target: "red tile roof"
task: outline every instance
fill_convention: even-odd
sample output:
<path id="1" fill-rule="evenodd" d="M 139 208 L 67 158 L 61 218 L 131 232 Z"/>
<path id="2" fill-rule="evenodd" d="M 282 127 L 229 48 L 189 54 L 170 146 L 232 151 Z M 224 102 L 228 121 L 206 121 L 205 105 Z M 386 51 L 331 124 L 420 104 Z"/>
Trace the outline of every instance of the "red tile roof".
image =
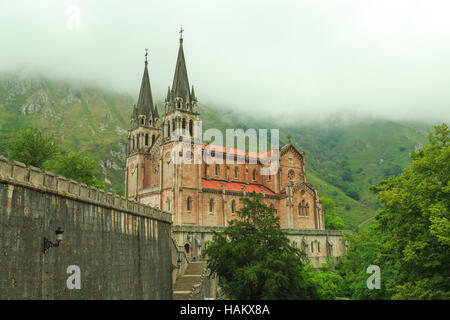
<path id="1" fill-rule="evenodd" d="M 222 184 L 225 184 L 225 189 L 228 191 L 242 191 L 242 187 L 245 186 L 247 192 L 251 192 L 255 191 L 256 193 L 260 193 L 264 188 L 266 194 L 274 195 L 274 194 L 271 190 L 266 187 L 259 185 L 242 183 L 240 182 L 228 182 L 217 180 L 210 180 L 203 178 L 202 181 L 203 188 L 212 189 L 216 189 L 221 190 L 222 188 Z"/>

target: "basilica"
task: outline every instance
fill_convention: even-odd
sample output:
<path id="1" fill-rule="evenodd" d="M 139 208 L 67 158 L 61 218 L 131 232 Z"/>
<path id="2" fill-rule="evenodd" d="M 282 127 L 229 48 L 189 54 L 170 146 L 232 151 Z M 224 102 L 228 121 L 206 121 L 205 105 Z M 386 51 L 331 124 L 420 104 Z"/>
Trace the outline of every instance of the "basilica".
<path id="1" fill-rule="evenodd" d="M 180 140 L 172 138 L 173 130 L 182 129 L 191 137 L 193 136 L 194 123 L 201 120 L 198 105 L 198 100 L 193 87 L 189 83 L 183 44 L 183 39 L 181 35 L 172 85 L 168 89 L 164 105 L 164 114 L 160 115 L 152 97 L 147 56 L 145 60 L 144 70 L 138 100 L 132 111 L 128 141 L 125 178 L 126 198 L 155 207 L 172 214 L 173 220 L 172 235 L 177 245 L 191 260 L 200 259 L 202 250 L 212 238 L 212 231 L 223 229 L 242 206 L 240 199 L 252 192 L 263 194 L 263 202 L 275 209 L 280 219 L 281 228 L 285 229 L 293 245 L 303 249 L 317 268 L 329 257 L 342 255 L 345 249 L 341 240 L 342 232 L 333 230 L 325 230 L 324 212 L 317 188 L 307 181 L 305 153 L 296 148 L 289 137 L 287 144 L 279 148 L 279 167 L 273 174 L 263 175 L 260 170 L 264 166 L 259 160 L 266 155 L 261 153 L 232 149 L 200 142 L 202 152 L 209 150 L 217 157 L 224 159 L 231 156 L 236 159 L 241 155 L 240 161 L 233 163 L 222 161 L 215 163 L 176 163 L 171 155 Z M 193 152 L 195 143 L 193 137 L 190 143 Z"/>

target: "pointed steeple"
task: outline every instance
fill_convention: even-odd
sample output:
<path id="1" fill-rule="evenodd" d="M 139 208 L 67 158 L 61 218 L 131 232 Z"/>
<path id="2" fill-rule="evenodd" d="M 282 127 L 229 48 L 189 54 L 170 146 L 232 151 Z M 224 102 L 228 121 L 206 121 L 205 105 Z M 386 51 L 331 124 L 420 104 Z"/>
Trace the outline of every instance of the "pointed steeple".
<path id="1" fill-rule="evenodd" d="M 180 34 L 180 41 L 174 77 L 172 87 L 169 87 L 165 101 L 166 111 L 169 112 L 176 110 L 192 112 L 197 113 L 195 108 L 197 101 L 193 91 L 191 93 L 188 77 L 185 59 L 184 54 L 182 32 L 184 31 L 181 27 Z"/>
<path id="2" fill-rule="evenodd" d="M 145 64 L 144 71 L 141 83 L 141 86 L 138 99 L 137 104 L 134 109 L 132 118 L 135 124 L 140 125 L 145 125 L 156 126 L 156 120 L 160 118 L 154 106 L 152 96 L 149 77 L 147 56 L 148 54 L 148 49 L 146 49 L 145 60 Z"/>
<path id="3" fill-rule="evenodd" d="M 195 94 L 194 87 L 192 84 L 191 97 L 191 98 L 193 101 L 197 101 Z"/>
<path id="4" fill-rule="evenodd" d="M 154 119 L 158 119 L 160 118 L 159 115 L 158 111 L 157 104 L 155 104 L 153 112 L 153 115 Z"/>
<path id="5" fill-rule="evenodd" d="M 181 36 L 180 40 L 180 44 L 178 54 L 173 82 L 172 86 L 172 90 L 174 97 L 180 97 L 184 99 L 188 96 L 190 91 L 189 88 L 189 84 L 186 66 L 183 48 L 183 40 Z"/>
<path id="6" fill-rule="evenodd" d="M 146 58 L 145 62 L 145 66 L 140 90 L 137 106 L 139 114 L 149 116 L 153 111 L 153 103 L 151 90 L 149 77 L 148 70 L 148 62 Z"/>

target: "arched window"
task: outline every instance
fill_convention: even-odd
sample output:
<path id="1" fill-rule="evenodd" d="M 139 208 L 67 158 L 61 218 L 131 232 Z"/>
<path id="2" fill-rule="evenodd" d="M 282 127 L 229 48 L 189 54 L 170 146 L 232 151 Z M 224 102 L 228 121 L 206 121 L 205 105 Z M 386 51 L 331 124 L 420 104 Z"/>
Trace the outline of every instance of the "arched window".
<path id="1" fill-rule="evenodd" d="M 252 173 L 253 181 L 256 181 L 256 177 L 257 173 L 255 169 L 254 169 Z"/>
<path id="2" fill-rule="evenodd" d="M 220 171 L 219 170 L 219 165 L 216 164 L 215 167 L 215 175 L 218 176 Z"/>
<path id="3" fill-rule="evenodd" d="M 305 202 L 306 201 L 302 200 L 302 204 L 301 215 L 304 216 L 305 216 Z"/>
<path id="4" fill-rule="evenodd" d="M 152 135 L 152 146 L 155 142 L 155 135 Z"/>
<path id="5" fill-rule="evenodd" d="M 235 200 L 232 200 L 231 205 L 231 211 L 234 216 L 235 210 Z"/>
<path id="6" fill-rule="evenodd" d="M 170 212 L 171 210 L 171 200 L 169 199 L 167 199 L 167 211 Z"/>
<path id="7" fill-rule="evenodd" d="M 176 122 L 174 118 L 172 121 L 172 131 L 176 130 Z"/>
<path id="8" fill-rule="evenodd" d="M 187 211 L 191 211 L 192 203 L 191 197 L 188 197 L 187 200 Z"/>
<path id="9" fill-rule="evenodd" d="M 302 206 L 300 202 L 298 205 L 298 215 L 301 216 Z"/>
<path id="10" fill-rule="evenodd" d="M 177 108 L 180 109 L 181 107 L 181 103 L 179 100 L 177 103 Z"/>
<path id="11" fill-rule="evenodd" d="M 170 120 L 167 124 L 167 137 L 170 137 L 171 135 L 171 133 L 170 126 L 171 128 L 170 124 Z"/>
<path id="12" fill-rule="evenodd" d="M 182 129 L 186 129 L 186 120 L 184 117 L 182 120 Z"/>
<path id="13" fill-rule="evenodd" d="M 314 252 L 313 241 L 311 241 L 311 252 Z"/>
<path id="14" fill-rule="evenodd" d="M 238 170 L 239 172 L 238 167 L 235 167 L 234 170 L 234 177 L 237 178 L 238 178 Z"/>
<path id="15" fill-rule="evenodd" d="M 193 120 L 190 120 L 189 123 L 189 133 L 192 138 L 193 136 Z"/>
<path id="16" fill-rule="evenodd" d="M 320 242 L 316 243 L 318 244 L 317 248 L 318 246 L 318 252 L 320 252 Z"/>
<path id="17" fill-rule="evenodd" d="M 141 118 L 141 124 L 144 124 L 144 118 Z"/>
<path id="18" fill-rule="evenodd" d="M 145 134 L 145 145 L 148 146 L 148 142 L 149 138 L 148 134 Z"/>
<path id="19" fill-rule="evenodd" d="M 306 204 L 305 211 L 305 216 L 308 216 L 309 214 L 309 204 Z"/>
<path id="20" fill-rule="evenodd" d="M 213 199 L 210 199 L 209 204 L 209 212 L 212 213 L 214 208 L 214 203 Z"/>
<path id="21" fill-rule="evenodd" d="M 132 140 L 132 144 L 134 150 L 135 148 L 135 138 L 133 135 Z"/>
<path id="22" fill-rule="evenodd" d="M 190 248 L 189 244 L 187 242 L 184 247 L 187 254 L 189 254 Z"/>

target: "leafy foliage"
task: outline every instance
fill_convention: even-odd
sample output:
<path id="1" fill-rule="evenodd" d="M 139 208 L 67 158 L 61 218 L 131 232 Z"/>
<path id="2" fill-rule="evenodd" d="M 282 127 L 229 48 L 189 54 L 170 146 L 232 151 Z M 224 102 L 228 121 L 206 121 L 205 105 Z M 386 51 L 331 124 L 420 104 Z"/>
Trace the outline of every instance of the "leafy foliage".
<path id="1" fill-rule="evenodd" d="M 410 169 L 404 169 L 402 173 L 396 177 L 392 176 L 371 188 L 377 195 L 384 208 L 376 216 L 373 226 L 345 238 L 349 243 L 349 249 L 341 264 L 340 269 L 346 284 L 347 295 L 360 299 L 374 298 L 381 299 L 450 299 L 450 272 L 448 267 L 450 263 L 449 247 L 450 243 L 450 163 L 449 130 L 447 125 L 435 126 L 435 134 L 429 134 L 429 144 L 410 154 L 413 159 Z M 366 290 L 365 285 L 366 276 L 365 271 L 369 264 L 378 264 L 382 273 L 382 290 Z"/>
<path id="2" fill-rule="evenodd" d="M 93 160 L 88 157 L 76 152 L 71 152 L 67 154 L 59 157 L 53 161 L 49 163 L 48 168 L 54 172 L 64 176 L 64 177 L 68 178 L 99 188 L 104 189 L 105 187 L 104 183 L 97 178 L 100 174 L 97 163 Z"/>
<path id="3" fill-rule="evenodd" d="M 328 230 L 341 230 L 345 229 L 345 224 L 342 218 L 339 217 L 336 213 L 336 207 L 334 201 L 325 197 L 321 197 L 320 199 L 321 199 L 323 205 L 325 221 L 325 228 Z"/>
<path id="4" fill-rule="evenodd" d="M 450 299 L 450 257 L 449 253 L 450 237 L 450 146 L 449 128 L 446 124 L 435 127 L 435 134 L 429 134 L 429 145 L 421 148 L 416 152 L 410 152 L 413 159 L 410 169 L 404 169 L 401 175 L 382 181 L 379 186 L 371 189 L 376 192 L 384 208 L 376 217 L 381 238 L 381 246 L 378 261 L 398 271 L 387 287 L 394 299 Z"/>
<path id="5" fill-rule="evenodd" d="M 14 160 L 22 162 L 25 164 L 40 168 L 44 168 L 45 163 L 50 160 L 55 158 L 59 153 L 59 147 L 54 137 L 40 129 L 31 127 L 15 132 L 12 138 L 7 144 L 7 155 L 10 160 Z"/>
<path id="6" fill-rule="evenodd" d="M 52 171 L 65 177 L 74 180 L 103 189 L 105 186 L 103 182 L 99 180 L 100 174 L 97 163 L 86 156 L 76 152 L 70 152 L 63 155 L 62 150 L 55 137 L 37 128 L 27 128 L 22 130 L 16 131 L 14 136 L 8 144 L 8 155 L 11 160 L 15 160 L 43 169 Z"/>
<path id="7" fill-rule="evenodd" d="M 311 273 L 310 269 L 305 267 L 305 254 L 298 249 L 291 246 L 285 233 L 280 229 L 279 218 L 274 215 L 275 209 L 269 207 L 261 201 L 262 195 L 253 193 L 250 198 L 240 198 L 244 205 L 237 213 L 239 220 L 231 220 L 228 227 L 223 232 L 215 233 L 212 241 L 203 253 L 208 259 L 208 267 L 218 275 L 221 287 L 228 298 L 245 300 L 250 299 L 316 299 L 320 297 Z"/>

